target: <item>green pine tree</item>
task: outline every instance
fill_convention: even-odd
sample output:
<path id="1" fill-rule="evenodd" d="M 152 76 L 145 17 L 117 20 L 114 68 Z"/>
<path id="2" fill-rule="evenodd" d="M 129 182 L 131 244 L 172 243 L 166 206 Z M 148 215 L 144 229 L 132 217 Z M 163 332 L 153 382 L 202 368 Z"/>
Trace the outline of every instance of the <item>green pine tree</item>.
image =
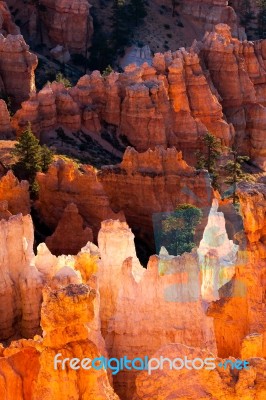
<path id="1" fill-rule="evenodd" d="M 243 170 L 243 164 L 244 162 L 249 160 L 249 156 L 243 156 L 239 155 L 237 151 L 232 149 L 230 150 L 232 157 L 232 159 L 228 160 L 224 168 L 227 177 L 225 181 L 225 183 L 226 183 L 232 187 L 233 191 L 232 195 L 233 199 L 233 204 L 236 204 L 237 198 L 236 192 L 237 188 L 237 183 L 249 179 L 249 174 L 244 173 Z"/>
<path id="2" fill-rule="evenodd" d="M 47 146 L 41 146 L 38 139 L 35 136 L 32 131 L 30 123 L 21 135 L 18 140 L 11 154 L 16 157 L 17 161 L 13 166 L 13 170 L 16 176 L 20 179 L 25 179 L 29 181 L 31 194 L 35 195 L 38 189 L 38 185 L 36 181 L 36 176 L 37 172 L 43 172 L 47 171 L 48 167 L 52 161 L 52 153 Z"/>
<path id="3" fill-rule="evenodd" d="M 42 172 L 47 172 L 49 167 L 53 160 L 53 155 L 54 155 L 53 151 L 51 151 L 46 145 L 42 145 L 44 146 L 41 146 L 41 162 Z"/>
<path id="4" fill-rule="evenodd" d="M 218 189 L 219 186 L 217 181 L 218 177 L 217 168 L 218 170 L 217 162 L 221 155 L 222 151 L 220 140 L 215 137 L 215 136 L 208 132 L 202 139 L 203 145 L 203 151 L 197 151 L 196 154 L 197 161 L 196 168 L 199 169 L 207 169 L 210 175 L 212 180 L 212 184 L 215 189 Z"/>
<path id="5" fill-rule="evenodd" d="M 128 12 L 128 8 L 126 4 L 125 0 L 114 0 L 112 8 L 112 31 L 111 40 L 113 49 L 115 52 L 121 48 L 124 48 L 129 42 L 129 38 L 131 31 L 129 28 Z"/>
<path id="6" fill-rule="evenodd" d="M 162 225 L 161 246 L 165 246 L 169 252 L 173 255 L 180 255 L 186 252 L 190 252 L 197 245 L 194 243 L 194 239 L 195 231 L 197 226 L 200 222 L 202 217 L 202 211 L 198 208 L 190 204 L 179 204 L 176 208 L 172 214 L 162 221 Z"/>

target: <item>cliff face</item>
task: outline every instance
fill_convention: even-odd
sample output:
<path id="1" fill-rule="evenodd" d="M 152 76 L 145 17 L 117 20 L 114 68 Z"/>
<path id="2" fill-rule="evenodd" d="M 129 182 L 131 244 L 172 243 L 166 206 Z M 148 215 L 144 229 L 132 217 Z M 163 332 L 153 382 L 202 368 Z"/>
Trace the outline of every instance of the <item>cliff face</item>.
<path id="1" fill-rule="evenodd" d="M 206 347 L 216 353 L 216 349 L 212 319 L 205 316 L 202 305 L 200 291 L 200 271 L 195 253 L 176 257 L 167 255 L 151 256 L 147 270 L 141 267 L 135 253 L 134 238 L 131 231 L 126 224 L 118 221 L 105 221 L 99 233 L 98 241 L 101 258 L 101 265 L 99 269 L 99 282 L 101 301 L 100 313 L 102 325 L 102 330 L 109 356 L 119 358 L 126 354 L 131 359 L 138 357 L 150 356 L 165 343 L 182 343 L 197 347 Z M 124 370 L 114 377 L 114 388 L 122 398 L 130 399 L 135 387 L 134 382 L 137 372 Z"/>
<path id="2" fill-rule="evenodd" d="M 131 144 L 139 151 L 144 151 L 157 145 L 175 146 L 182 151 L 186 161 L 195 162 L 194 151 L 200 147 L 200 137 L 208 131 L 220 138 L 223 144 L 230 146 L 236 134 L 243 151 L 248 154 L 260 166 L 264 168 L 265 129 L 266 113 L 265 73 L 266 41 L 248 42 L 232 38 L 229 27 L 223 24 L 215 26 L 214 32 L 207 33 L 201 42 L 195 42 L 190 49 L 181 49 L 175 52 L 167 52 L 163 54 L 155 54 L 152 67 L 145 63 L 140 67 L 128 66 L 122 74 L 112 73 L 107 77 L 103 77 L 95 70 L 90 76 L 84 75 L 72 89 L 65 89 L 62 84 L 51 84 L 30 98 L 15 115 L 12 121 L 13 127 L 19 132 L 30 120 L 37 134 L 51 130 L 58 124 L 64 126 L 76 132 L 83 127 L 98 134 L 104 123 L 115 125 L 118 134 L 125 135 Z"/>
<path id="3" fill-rule="evenodd" d="M 41 295 L 42 285 L 41 276 L 35 267 L 29 267 L 34 257 L 33 248 L 33 226 L 30 216 L 23 216 L 20 214 L 11 217 L 7 220 L 0 220 L 1 228 L 0 232 L 1 242 L 0 258 L 1 266 L 1 298 L 0 335 L 0 339 L 7 339 L 19 332 L 25 337 L 31 336 L 38 330 L 39 324 L 39 312 L 41 301 Z"/>
<path id="4" fill-rule="evenodd" d="M 88 166 L 83 166 L 83 172 L 79 171 L 77 167 L 72 163 L 67 163 L 59 159 L 56 163 L 52 164 L 49 170 L 46 174 L 38 174 L 37 179 L 40 186 L 39 199 L 36 205 L 42 219 L 48 226 L 54 229 L 57 225 L 63 215 L 65 209 L 71 202 L 77 206 L 79 213 L 83 220 L 83 224 L 93 229 L 94 234 L 98 233 L 101 221 L 110 218 L 118 217 L 124 218 L 122 214 L 115 214 L 110 207 L 110 202 L 101 184 L 98 180 L 97 175 L 93 168 Z M 83 233 L 81 230 L 80 234 L 82 237 Z M 62 228 L 59 225 L 58 230 Z"/>
<path id="5" fill-rule="evenodd" d="M 85 56 L 86 47 L 89 47 L 90 42 L 93 32 L 93 21 L 89 11 L 90 5 L 86 0 L 78 0 L 74 1 L 68 0 L 43 0 L 39 3 L 44 7 L 44 11 L 41 14 L 41 18 L 44 23 L 48 33 L 48 35 L 53 44 L 60 44 L 67 48 L 74 53 L 81 53 Z"/>
<path id="6" fill-rule="evenodd" d="M 232 39 L 228 26 L 219 23 L 211 34 L 206 34 L 201 44 L 195 44 L 195 49 L 198 46 L 202 58 L 210 75 L 210 77 L 221 98 L 221 102 L 224 112 L 227 117 L 228 121 L 234 125 L 239 146 L 242 151 L 251 156 L 261 168 L 265 169 L 265 127 L 266 121 L 265 96 L 265 89 L 266 73 L 265 69 L 266 51 L 266 41 L 250 42 L 240 42 L 236 39 Z"/>
<path id="7" fill-rule="evenodd" d="M 264 399 L 266 387 L 263 377 L 263 372 L 266 367 L 265 360 L 253 358 L 248 360 L 251 366 L 249 371 L 233 371 L 229 369 L 218 368 L 211 371 L 207 371 L 203 369 L 193 371 L 185 369 L 179 370 L 170 370 L 167 362 L 165 362 L 164 371 L 156 370 L 149 375 L 146 371 L 140 373 L 136 381 L 137 389 L 133 400 L 152 400 L 159 397 L 162 389 L 164 398 L 168 398 L 182 399 L 189 398 L 194 399 L 211 397 L 212 398 L 226 397 L 229 400 L 235 400 L 247 398 L 254 399 Z M 178 344 L 173 344 L 163 347 L 152 356 L 160 359 L 160 357 L 173 359 L 175 358 L 182 359 L 186 356 L 190 359 L 196 358 L 203 359 L 214 356 L 207 351 L 196 349 Z M 225 361 L 224 360 L 216 359 L 216 363 Z"/>
<path id="8" fill-rule="evenodd" d="M 37 57 L 33 54 L 29 52 L 29 47 L 25 42 L 21 35 L 8 35 L 5 39 L 4 35 L 0 35 L 0 88 L 5 95 L 9 96 L 14 103 L 18 104 L 27 99 L 31 92 L 35 91 L 35 80 L 34 71 L 37 66 Z"/>
<path id="9" fill-rule="evenodd" d="M 248 355 L 252 352 L 253 357 L 260 353 L 265 358 L 266 350 L 266 342 L 265 329 L 266 325 L 265 302 L 265 280 L 266 274 L 265 251 L 265 184 L 261 183 L 255 184 L 245 183 L 240 185 L 239 192 L 240 201 L 245 233 L 247 237 L 247 242 L 241 233 L 238 239 L 240 242 L 240 250 L 237 263 L 236 273 L 231 282 L 223 287 L 220 293 L 221 300 L 212 303 L 207 313 L 214 318 L 214 322 L 218 352 L 221 357 L 228 357 L 229 354 L 236 357 Z"/>
<path id="10" fill-rule="evenodd" d="M 88 241 L 93 242 L 93 232 L 89 227 L 83 228 L 83 218 L 79 214 L 76 204 L 71 203 L 66 207 L 62 216 L 57 226 L 55 232 L 51 236 L 46 238 L 46 243 L 51 252 L 55 255 L 66 254 L 76 254 L 86 245 Z"/>
<path id="11" fill-rule="evenodd" d="M 12 172 L 13 171 L 8 171 L 6 175 L 3 176 L 0 180 L 0 201 L 3 201 L 7 202 L 7 207 L 10 213 L 14 215 L 21 213 L 24 215 L 30 214 L 30 202 L 29 189 L 29 185 L 27 181 L 23 181 L 19 182 Z"/>
<path id="12" fill-rule="evenodd" d="M 197 21 L 204 25 L 205 32 L 212 30 L 215 25 L 219 23 L 225 23 L 230 26 L 235 37 L 240 37 L 242 40 L 245 39 L 245 34 L 244 29 L 238 28 L 237 16 L 233 8 L 228 6 L 228 0 L 187 0 L 183 3 L 182 1 L 181 10 L 184 14 L 194 18 Z"/>
<path id="13" fill-rule="evenodd" d="M 84 284 L 71 284 L 59 289 L 46 289 L 44 293 L 44 299 L 42 307 L 42 327 L 44 331 L 44 338 L 36 337 L 35 340 L 13 342 L 9 348 L 1 349 L 0 362 L 0 395 L 7 400 L 18 399 L 37 400 L 41 398 L 46 400 L 57 399 L 76 400 L 80 399 L 87 400 L 118 400 L 118 396 L 114 392 L 109 383 L 105 369 L 97 370 L 92 369 L 88 371 L 82 370 L 75 370 L 68 368 L 62 371 L 62 366 L 58 363 L 58 369 L 54 369 L 54 358 L 56 354 L 60 353 L 59 359 L 79 357 L 81 359 L 89 356 L 91 360 L 101 355 L 96 346 L 90 339 L 90 331 L 88 326 L 95 317 L 94 306 L 95 291 Z"/>
<path id="14" fill-rule="evenodd" d="M 98 174 L 99 179 L 103 186 L 109 198 L 112 208 L 118 210 L 123 210 L 129 225 L 137 231 L 139 235 L 150 242 L 153 234 L 153 214 L 168 211 L 173 211 L 178 204 L 186 203 L 190 203 L 202 208 L 208 208 L 211 204 L 212 194 L 213 194 L 208 175 L 202 171 L 197 171 L 191 167 L 183 160 L 181 151 L 180 153 L 174 148 L 165 150 L 161 147 L 157 147 L 154 151 L 150 150 L 144 153 L 139 153 L 132 148 L 127 148 L 121 163 L 115 166 L 104 166 Z"/>
<path id="15" fill-rule="evenodd" d="M 6 36 L 9 34 L 13 35 L 17 35 L 20 34 L 20 30 L 17 25 L 13 22 L 12 16 L 6 3 L 7 2 L 1 1 L 0 4 L 0 33 Z"/>

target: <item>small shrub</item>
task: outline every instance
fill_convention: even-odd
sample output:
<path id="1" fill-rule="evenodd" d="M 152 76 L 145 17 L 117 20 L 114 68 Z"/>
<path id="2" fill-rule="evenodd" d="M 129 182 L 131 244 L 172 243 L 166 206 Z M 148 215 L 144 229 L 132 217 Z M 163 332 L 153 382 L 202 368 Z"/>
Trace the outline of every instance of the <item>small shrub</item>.
<path id="1" fill-rule="evenodd" d="M 56 82 L 61 83 L 66 87 L 64 88 L 71 88 L 72 86 L 71 82 L 60 72 L 56 75 Z"/>

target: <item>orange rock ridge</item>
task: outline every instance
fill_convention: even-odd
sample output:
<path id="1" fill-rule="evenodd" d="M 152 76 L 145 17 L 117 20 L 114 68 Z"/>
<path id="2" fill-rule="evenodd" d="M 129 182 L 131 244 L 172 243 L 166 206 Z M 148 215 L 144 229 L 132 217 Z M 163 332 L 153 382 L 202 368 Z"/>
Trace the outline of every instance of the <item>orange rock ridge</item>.
<path id="1" fill-rule="evenodd" d="M 231 145 L 236 134 L 242 144 L 242 149 L 260 166 L 264 168 L 264 152 L 265 96 L 264 82 L 265 78 L 265 41 L 249 42 L 232 38 L 229 27 L 219 23 L 211 33 L 206 33 L 201 42 L 195 42 L 190 49 L 181 49 L 177 51 L 154 55 L 152 67 L 145 63 L 141 67 L 127 66 L 123 74 L 113 73 L 106 77 L 101 76 L 97 70 L 90 75 L 83 76 L 73 88 L 65 89 L 62 84 L 54 83 L 45 87 L 37 94 L 32 94 L 30 100 L 25 102 L 12 119 L 12 125 L 18 133 L 30 121 L 38 135 L 42 132 L 51 131 L 59 124 L 73 131 L 78 131 L 83 126 L 95 133 L 99 133 L 103 122 L 116 126 L 118 134 L 125 135 L 131 144 L 139 151 L 144 151 L 157 145 L 162 145 L 168 147 L 175 146 L 183 151 L 184 158 L 191 163 L 195 161 L 194 151 L 200 147 L 200 137 L 208 131 L 219 137 L 224 145 Z"/>

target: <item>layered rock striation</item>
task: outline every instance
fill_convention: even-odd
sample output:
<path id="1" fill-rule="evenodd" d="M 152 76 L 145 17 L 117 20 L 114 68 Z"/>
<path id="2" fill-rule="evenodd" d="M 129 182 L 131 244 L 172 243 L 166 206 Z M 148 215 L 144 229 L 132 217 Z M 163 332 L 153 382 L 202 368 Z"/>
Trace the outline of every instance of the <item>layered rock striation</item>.
<path id="1" fill-rule="evenodd" d="M 206 33 L 201 42 L 194 42 L 191 48 L 155 55 L 151 66 L 146 63 L 139 67 L 133 65 L 127 66 L 123 74 L 113 73 L 104 78 L 98 71 L 82 77 L 74 88 L 66 89 L 61 83 L 48 85 L 37 94 L 33 94 L 29 101 L 23 103 L 21 108 L 13 118 L 12 125 L 19 132 L 30 120 L 37 134 L 51 130 L 59 124 L 73 131 L 78 131 L 83 127 L 94 133 L 99 133 L 105 124 L 110 124 L 116 127 L 117 134 L 126 136 L 128 141 L 140 152 L 161 145 L 168 147 L 175 146 L 183 152 L 186 161 L 195 162 L 194 152 L 201 147 L 201 138 L 208 130 L 219 138 L 224 145 L 230 146 L 236 138 L 242 151 L 249 155 L 260 167 L 264 168 L 265 130 L 265 107 L 266 102 L 265 87 L 265 41 L 249 42 L 232 38 L 230 28 L 224 24 L 218 24 L 211 33 Z"/>
<path id="2" fill-rule="evenodd" d="M 0 89 L 3 94 L 11 98 L 12 102 L 15 104 L 19 104 L 28 98 L 30 93 L 35 91 L 35 80 L 34 71 L 37 66 L 37 56 L 29 52 L 29 47 L 25 42 L 21 35 L 9 35 L 6 37 L 0 34 Z"/>
<path id="3" fill-rule="evenodd" d="M 73 1 L 69 0 L 41 0 L 41 4 L 43 8 L 43 12 L 41 14 L 41 19 L 46 27 L 49 38 L 53 44 L 57 45 L 59 44 L 63 46 L 73 53 L 86 55 L 86 50 L 90 43 L 93 32 L 93 21 L 89 11 L 90 5 L 86 0 L 77 0 Z"/>
<path id="4" fill-rule="evenodd" d="M 40 187 L 38 200 L 36 206 L 41 218 L 50 228 L 55 229 L 62 217 L 67 206 L 71 203 L 75 204 L 80 215 L 75 217 L 81 229 L 78 235 L 85 237 L 89 232 L 83 232 L 82 225 L 92 228 L 94 235 L 97 235 L 100 228 L 101 221 L 110 218 L 118 217 L 124 220 L 123 213 L 117 214 L 111 209 L 109 200 L 102 185 L 98 179 L 97 174 L 93 167 L 87 166 L 83 166 L 81 172 L 74 163 L 68 163 L 60 159 L 52 164 L 46 174 L 41 173 L 36 177 Z M 58 230 L 62 229 L 59 225 Z M 68 246 L 72 246 L 69 242 Z M 82 218 L 82 224 L 80 218 Z"/>
<path id="5" fill-rule="evenodd" d="M 197 171 L 183 160 L 182 153 L 177 151 L 175 148 L 167 149 L 158 146 L 155 150 L 149 150 L 143 153 L 139 153 L 133 148 L 127 148 L 121 163 L 115 166 L 104 166 L 98 174 L 99 179 L 103 186 L 108 196 L 112 208 L 118 211 L 123 210 L 125 214 L 127 222 L 138 234 L 138 236 L 151 243 L 151 238 L 153 234 L 154 224 L 156 214 L 174 210 L 178 204 L 189 203 L 203 209 L 204 215 L 208 213 L 208 209 L 211 205 L 213 193 L 211 186 L 209 177 L 205 170 Z"/>

